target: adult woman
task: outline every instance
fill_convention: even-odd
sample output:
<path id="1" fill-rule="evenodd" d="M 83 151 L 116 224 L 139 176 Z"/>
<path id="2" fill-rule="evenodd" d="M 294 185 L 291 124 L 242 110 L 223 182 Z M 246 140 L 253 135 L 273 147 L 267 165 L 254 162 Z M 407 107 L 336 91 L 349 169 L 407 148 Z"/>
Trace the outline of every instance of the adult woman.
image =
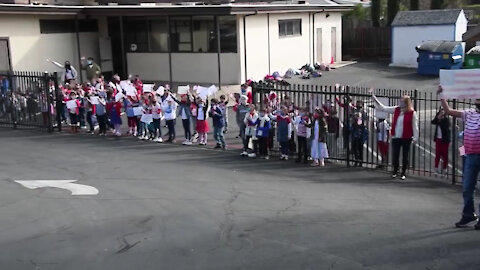
<path id="1" fill-rule="evenodd" d="M 393 171 L 392 178 L 396 178 L 399 170 L 399 164 L 400 150 L 402 150 L 402 165 L 401 180 L 405 180 L 406 176 L 406 171 L 408 167 L 410 147 L 411 143 L 417 141 L 419 132 L 418 127 L 418 118 L 416 113 L 414 110 L 410 96 L 403 96 L 400 100 L 398 106 L 386 106 L 379 101 L 375 95 L 372 96 L 379 109 L 390 114 L 393 114 L 393 119 L 391 131 L 392 137 L 393 159 Z"/>

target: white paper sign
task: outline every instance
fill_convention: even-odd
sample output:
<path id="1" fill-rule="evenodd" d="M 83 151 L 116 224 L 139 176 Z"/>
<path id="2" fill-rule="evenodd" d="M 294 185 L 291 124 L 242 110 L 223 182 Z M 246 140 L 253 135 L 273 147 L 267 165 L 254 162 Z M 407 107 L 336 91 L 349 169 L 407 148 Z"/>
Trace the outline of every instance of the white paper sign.
<path id="1" fill-rule="evenodd" d="M 197 92 L 198 96 L 202 98 L 204 100 L 206 100 L 209 94 L 209 88 L 207 88 L 202 86 L 198 86 L 197 88 Z"/>
<path id="2" fill-rule="evenodd" d="M 440 70 L 440 84 L 443 90 L 441 96 L 442 98 L 449 99 L 461 99 L 480 98 L 480 69 L 468 69 L 464 70 Z"/>
<path id="3" fill-rule="evenodd" d="M 156 93 L 160 96 L 163 96 L 165 91 L 165 88 L 163 86 L 159 86 L 157 90 L 156 89 Z"/>
<path id="4" fill-rule="evenodd" d="M 144 84 L 143 87 L 143 92 L 144 92 L 148 93 L 153 91 L 154 84 Z"/>
<path id="5" fill-rule="evenodd" d="M 190 88 L 188 84 L 187 86 L 178 86 L 178 89 L 177 94 L 181 95 L 186 94 L 187 94 Z"/>
<path id="6" fill-rule="evenodd" d="M 133 107 L 133 112 L 134 116 L 141 116 L 143 113 L 143 108 L 141 107 Z"/>
<path id="7" fill-rule="evenodd" d="M 121 81 L 120 83 L 120 87 L 125 90 L 127 90 L 125 89 L 129 86 L 131 86 L 128 81 Z"/>
<path id="8" fill-rule="evenodd" d="M 66 105 L 68 109 L 72 109 L 77 108 L 77 105 L 76 100 L 71 100 L 67 101 Z"/>
<path id="9" fill-rule="evenodd" d="M 115 97 L 115 101 L 118 102 L 124 97 L 123 93 L 120 92 L 116 94 Z"/>
<path id="10" fill-rule="evenodd" d="M 152 122 L 153 122 L 153 118 L 152 114 L 143 114 L 141 118 L 141 122 L 148 124 Z"/>
<path id="11" fill-rule="evenodd" d="M 211 85 L 208 89 L 209 96 L 210 95 L 214 95 L 218 90 L 216 86 L 215 85 Z"/>
<path id="12" fill-rule="evenodd" d="M 135 96 L 137 95 L 137 91 L 136 88 L 130 85 L 127 85 L 125 89 L 127 97 L 128 96 Z"/>
<path id="13" fill-rule="evenodd" d="M 90 99 L 91 104 L 96 105 L 100 104 L 99 103 L 99 98 L 96 96 L 91 96 Z"/>
<path id="14" fill-rule="evenodd" d="M 389 114 L 377 108 L 375 110 L 375 117 L 378 119 L 389 119 Z M 385 97 L 377 97 L 378 100 L 383 104 L 387 106 L 388 106 L 389 102 L 389 99 Z"/>

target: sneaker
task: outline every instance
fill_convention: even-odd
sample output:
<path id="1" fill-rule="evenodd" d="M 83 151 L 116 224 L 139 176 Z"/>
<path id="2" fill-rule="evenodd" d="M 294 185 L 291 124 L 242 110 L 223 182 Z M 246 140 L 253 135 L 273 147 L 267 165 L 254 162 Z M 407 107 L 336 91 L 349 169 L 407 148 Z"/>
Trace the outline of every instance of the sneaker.
<path id="1" fill-rule="evenodd" d="M 182 142 L 182 145 L 187 145 L 188 141 L 187 139 L 186 141 Z"/>
<path id="2" fill-rule="evenodd" d="M 288 160 L 288 155 L 285 155 L 284 158 L 284 160 Z"/>
<path id="3" fill-rule="evenodd" d="M 392 178 L 396 178 L 397 177 L 397 173 L 393 173 L 392 176 Z"/>
<path id="4" fill-rule="evenodd" d="M 213 148 L 216 149 L 220 149 L 223 147 L 219 144 L 218 144 Z"/>
<path id="5" fill-rule="evenodd" d="M 256 154 L 255 153 L 252 153 L 248 154 L 248 157 L 253 158 L 257 157 L 256 156 Z"/>
<path id="6" fill-rule="evenodd" d="M 245 151 L 244 151 L 239 155 L 244 156 L 248 156 L 248 153 Z"/>
<path id="7" fill-rule="evenodd" d="M 160 136 L 157 140 L 158 143 L 163 143 L 163 140 Z"/>
<path id="8" fill-rule="evenodd" d="M 268 155 L 264 157 L 266 159 L 264 160 L 269 160 L 270 158 Z"/>
<path id="9" fill-rule="evenodd" d="M 406 175 L 402 173 L 401 176 L 402 177 L 399 179 L 404 180 L 406 179 Z"/>
<path id="10" fill-rule="evenodd" d="M 478 222 L 478 217 L 475 215 L 471 217 L 463 216 L 459 222 L 455 223 L 455 227 L 459 228 L 463 228 L 471 226 L 474 222 Z M 475 226 L 475 228 L 476 230 L 479 224 L 478 223 Z"/>
<path id="11" fill-rule="evenodd" d="M 185 145 L 192 145 L 192 142 L 191 141 L 187 141 Z"/>

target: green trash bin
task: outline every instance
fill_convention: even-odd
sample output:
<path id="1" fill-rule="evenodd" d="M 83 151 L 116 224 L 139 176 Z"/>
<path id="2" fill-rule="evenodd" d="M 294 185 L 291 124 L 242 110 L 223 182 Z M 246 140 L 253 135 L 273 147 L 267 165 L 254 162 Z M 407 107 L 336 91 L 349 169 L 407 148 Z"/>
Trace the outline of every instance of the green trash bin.
<path id="1" fill-rule="evenodd" d="M 465 56 L 464 68 L 467 69 L 475 69 L 480 68 L 480 46 L 476 46 L 469 50 Z"/>

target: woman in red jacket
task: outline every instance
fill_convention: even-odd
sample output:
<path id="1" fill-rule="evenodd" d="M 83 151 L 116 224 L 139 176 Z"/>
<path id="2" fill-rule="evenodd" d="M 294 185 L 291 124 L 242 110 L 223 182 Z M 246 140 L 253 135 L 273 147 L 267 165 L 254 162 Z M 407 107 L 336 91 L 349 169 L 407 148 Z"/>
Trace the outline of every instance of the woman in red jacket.
<path id="1" fill-rule="evenodd" d="M 401 180 L 405 180 L 406 176 L 406 171 L 408 167 L 409 159 L 410 145 L 418 140 L 419 129 L 418 128 L 418 117 L 413 107 L 411 99 L 409 96 L 403 96 L 400 100 L 398 106 L 386 106 L 379 101 L 375 95 L 373 95 L 373 99 L 378 106 L 380 110 L 388 113 L 393 114 L 393 119 L 391 131 L 392 138 L 393 158 L 393 172 L 392 177 L 396 179 L 399 168 L 399 164 L 400 150 L 402 150 L 402 165 Z"/>

